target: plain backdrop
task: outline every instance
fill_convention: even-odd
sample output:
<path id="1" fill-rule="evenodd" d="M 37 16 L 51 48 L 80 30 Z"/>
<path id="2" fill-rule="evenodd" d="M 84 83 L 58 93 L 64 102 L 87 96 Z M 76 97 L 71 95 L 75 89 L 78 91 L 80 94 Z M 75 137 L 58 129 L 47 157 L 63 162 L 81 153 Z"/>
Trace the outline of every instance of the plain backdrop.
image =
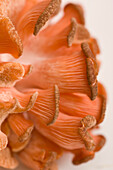
<path id="1" fill-rule="evenodd" d="M 71 162 L 72 156 L 71 154 L 67 154 L 62 157 L 60 161 L 58 161 L 59 166 L 59 170 L 109 170 L 113 170 L 113 0 L 63 0 L 63 5 L 67 3 L 68 2 L 72 2 L 81 4 L 84 8 L 85 12 L 86 24 L 86 26 L 92 35 L 92 36 L 97 38 L 100 46 L 101 51 L 101 55 L 98 56 L 102 63 L 98 79 L 99 80 L 104 84 L 107 90 L 108 94 L 108 102 L 105 120 L 102 124 L 101 127 L 100 132 L 106 136 L 107 142 L 105 146 L 100 152 L 96 154 L 94 160 L 88 162 L 88 163 L 80 165 L 81 166 L 73 166 Z M 24 168 L 23 165 L 16 170 L 28 170 L 28 168 Z M 3 170 L 2 167 L 0 170 Z"/>

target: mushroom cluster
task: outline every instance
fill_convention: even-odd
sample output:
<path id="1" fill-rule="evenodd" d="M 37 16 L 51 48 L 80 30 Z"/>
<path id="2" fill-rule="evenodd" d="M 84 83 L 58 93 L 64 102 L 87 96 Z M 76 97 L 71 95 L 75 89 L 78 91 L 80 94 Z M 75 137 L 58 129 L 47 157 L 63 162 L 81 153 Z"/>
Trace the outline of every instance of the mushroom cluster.
<path id="1" fill-rule="evenodd" d="M 0 166 L 9 169 L 15 169 L 18 165 L 19 160 L 28 167 L 35 170 L 57 170 L 56 160 L 58 159 L 67 152 L 71 152 L 74 156 L 72 162 L 76 165 L 86 162 L 94 158 L 96 152 L 100 150 L 105 145 L 105 137 L 101 135 L 95 135 L 91 132 L 94 130 L 98 130 L 99 124 L 103 122 L 105 114 L 107 95 L 104 86 L 96 80 L 97 78 L 100 67 L 100 62 L 97 56 L 100 52 L 97 40 L 91 36 L 85 25 L 84 13 L 83 9 L 80 5 L 69 3 L 64 7 L 62 17 L 58 20 L 54 22 L 54 18 L 62 9 L 60 8 L 61 0 L 0 0 Z"/>

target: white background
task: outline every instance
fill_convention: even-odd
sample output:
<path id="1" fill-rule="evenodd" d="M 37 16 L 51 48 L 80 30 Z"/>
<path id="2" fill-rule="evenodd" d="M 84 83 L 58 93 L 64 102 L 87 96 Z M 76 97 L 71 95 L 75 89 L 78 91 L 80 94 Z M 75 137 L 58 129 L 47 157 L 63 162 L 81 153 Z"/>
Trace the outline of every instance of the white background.
<path id="1" fill-rule="evenodd" d="M 72 155 L 67 155 L 63 156 L 59 162 L 59 170 L 113 170 L 113 0 L 71 0 L 71 2 L 79 3 L 83 6 L 85 11 L 86 25 L 92 35 L 98 39 L 101 51 L 101 56 L 100 54 L 99 58 L 102 62 L 100 73 L 98 78 L 105 86 L 107 90 L 108 94 L 108 102 L 105 121 L 102 123 L 101 127 L 100 132 L 106 136 L 107 140 L 107 142 L 104 148 L 98 153 L 96 155 L 95 159 L 85 164 L 83 164 L 79 166 L 72 166 L 71 161 Z M 62 0 L 64 4 L 70 1 L 67 0 Z M 24 167 L 19 167 L 18 170 L 24 170 Z M 25 170 L 28 170 L 28 168 L 25 168 Z"/>

